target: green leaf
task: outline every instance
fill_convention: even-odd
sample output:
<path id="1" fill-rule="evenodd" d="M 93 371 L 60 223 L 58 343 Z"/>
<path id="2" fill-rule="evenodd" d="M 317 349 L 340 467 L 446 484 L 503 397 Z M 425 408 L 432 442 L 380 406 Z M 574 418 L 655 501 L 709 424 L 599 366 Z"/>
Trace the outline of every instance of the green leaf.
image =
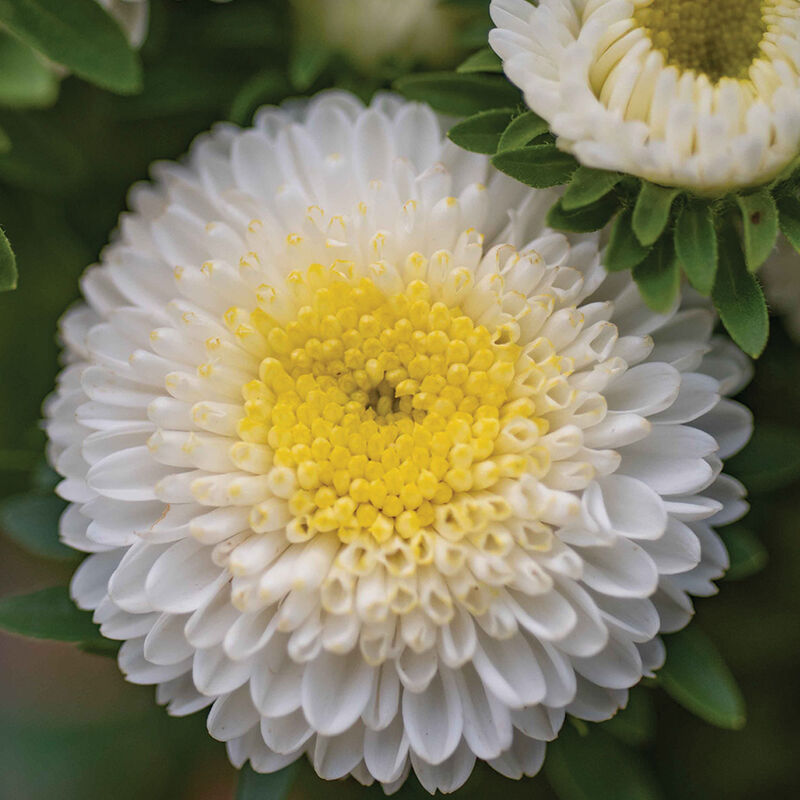
<path id="1" fill-rule="evenodd" d="M 729 553 L 730 565 L 725 575 L 727 580 L 740 580 L 751 576 L 762 570 L 767 565 L 768 557 L 766 549 L 756 536 L 750 531 L 738 525 L 731 525 L 723 528 L 718 531 Z"/>
<path id="2" fill-rule="evenodd" d="M 426 102 L 438 111 L 459 116 L 469 116 L 479 112 L 495 108 L 514 107 L 522 100 L 517 89 L 512 86 L 502 76 L 474 74 L 462 74 L 450 72 L 431 72 L 408 75 L 394 81 L 394 88 L 409 99 Z"/>
<path id="3" fill-rule="evenodd" d="M 53 69 L 27 45 L 4 31 L 0 31 L 0 105 L 8 107 L 46 107 L 52 105 L 58 97 L 59 81 Z"/>
<path id="4" fill-rule="evenodd" d="M 292 85 L 297 91 L 306 91 L 316 82 L 330 61 L 332 51 L 317 40 L 298 43 L 292 54 L 288 69 L 289 78 Z"/>
<path id="5" fill-rule="evenodd" d="M 781 230 L 786 238 L 797 251 L 800 252 L 800 201 L 793 197 L 785 197 L 778 201 L 779 223 Z"/>
<path id="6" fill-rule="evenodd" d="M 679 213 L 676 224 L 674 237 L 677 256 L 692 286 L 704 295 L 709 295 L 713 288 L 718 265 L 718 257 L 717 236 L 711 208 L 707 203 L 691 201 L 684 206 Z"/>
<path id="7" fill-rule="evenodd" d="M 628 208 L 623 210 L 616 218 L 611 228 L 609 242 L 605 254 L 605 266 L 610 272 L 621 271 L 632 269 L 642 262 L 649 253 L 651 248 L 643 246 L 639 241 L 632 228 L 632 220 L 633 210 Z"/>
<path id="8" fill-rule="evenodd" d="M 0 503 L 0 527 L 7 537 L 32 554 L 45 558 L 72 561 L 81 559 L 79 554 L 59 541 L 58 526 L 59 518 L 67 504 L 54 495 L 30 494 L 9 496 Z"/>
<path id="9" fill-rule="evenodd" d="M 277 70 L 269 69 L 258 73 L 250 78 L 240 87 L 231 104 L 229 115 L 230 120 L 240 125 L 248 125 L 251 121 L 254 113 L 260 105 L 279 99 L 284 91 L 286 86 L 284 77 Z"/>
<path id="10" fill-rule="evenodd" d="M 750 492 L 765 492 L 784 489 L 800 478 L 800 432 L 797 428 L 769 423 L 760 423 L 755 428 L 754 435 L 746 447 L 726 463 L 726 469 L 745 484 Z"/>
<path id="11" fill-rule="evenodd" d="M 549 130 L 546 122 L 532 111 L 526 111 L 512 120 L 501 137 L 498 149 L 500 151 L 520 149 Z"/>
<path id="12" fill-rule="evenodd" d="M 29 637 L 69 642 L 96 643 L 103 640 L 90 612 L 78 609 L 70 598 L 67 587 L 53 587 L 29 594 L 0 598 L 0 629 L 13 633 Z"/>
<path id="13" fill-rule="evenodd" d="M 132 93 L 141 90 L 141 68 L 138 55 L 131 47 L 119 25 L 95 0 L 0 0 L 0 21 L 21 40 L 53 61 L 63 65 L 79 76 L 104 88 L 120 93 Z"/>
<path id="14" fill-rule="evenodd" d="M 722 657 L 712 642 L 698 628 L 695 623 L 679 632 L 665 637 L 667 652 L 666 662 L 658 674 L 659 681 L 670 696 L 692 713 L 712 724 L 722 728 L 741 729 L 747 720 L 744 700 L 736 683 Z"/>
<path id="15" fill-rule="evenodd" d="M 16 258 L 12 248 L 3 230 L 0 227 L 0 291 L 8 291 L 17 288 L 18 274 L 16 264 Z"/>
<path id="16" fill-rule="evenodd" d="M 492 159 L 492 164 L 498 169 L 519 181 L 535 188 L 545 188 L 566 183 L 578 164 L 572 156 L 559 150 L 553 144 L 543 144 L 499 152 Z"/>
<path id="17" fill-rule="evenodd" d="M 489 111 L 481 112 L 468 118 L 457 124 L 448 131 L 448 137 L 460 147 L 469 151 L 487 154 L 495 154 L 502 134 L 507 127 L 513 113 L 513 109 L 495 109 Z"/>
<path id="18" fill-rule="evenodd" d="M 462 64 L 457 67 L 457 72 L 462 73 L 488 72 L 497 73 L 502 73 L 502 63 L 500 59 L 490 47 L 486 47 L 469 56 Z"/>
<path id="19" fill-rule="evenodd" d="M 298 772 L 299 762 L 295 762 L 276 772 L 263 774 L 255 772 L 248 764 L 241 768 L 235 800 L 283 800 L 288 796 Z"/>
<path id="20" fill-rule="evenodd" d="M 680 189 L 662 187 L 643 180 L 641 187 L 634 209 L 632 223 L 634 231 L 642 244 L 648 246 L 654 244 L 664 231 L 668 223 L 673 202 L 679 193 Z"/>
<path id="21" fill-rule="evenodd" d="M 766 301 L 762 290 L 755 276 L 747 270 L 738 235 L 733 225 L 728 222 L 721 231 L 719 241 L 719 264 L 712 294 L 714 304 L 727 331 L 742 350 L 756 359 L 766 347 L 769 331 L 769 319 Z"/>
<path id="22" fill-rule="evenodd" d="M 598 726 L 587 726 L 587 734 L 581 735 L 572 725 L 566 724 L 556 740 L 549 745 L 544 768 L 547 778 L 560 800 L 654 800 L 660 797 L 656 784 L 636 752 L 622 745 Z"/>
<path id="23" fill-rule="evenodd" d="M 598 200 L 606 195 L 619 183 L 623 176 L 619 173 L 602 170 L 592 169 L 581 165 L 574 173 L 562 199 L 562 206 L 567 211 L 583 207 Z"/>
<path id="24" fill-rule="evenodd" d="M 775 200 L 767 188 L 749 195 L 737 195 L 736 200 L 742 214 L 745 259 L 748 269 L 754 273 L 767 259 L 775 246 L 779 229 L 778 212 Z"/>
<path id="25" fill-rule="evenodd" d="M 642 746 L 653 740 L 656 730 L 656 717 L 650 691 L 642 686 L 630 691 L 627 706 L 612 718 L 603 724 L 604 729 L 628 745 L 638 747 Z"/>
<path id="26" fill-rule="evenodd" d="M 550 227 L 559 230 L 580 233 L 593 232 L 601 229 L 606 226 L 618 209 L 618 205 L 615 197 L 607 196 L 591 204 L 569 212 L 563 208 L 562 200 L 552 206 L 547 215 L 547 222 Z"/>
<path id="27" fill-rule="evenodd" d="M 660 313 L 666 313 L 672 308 L 680 290 L 680 272 L 673 242 L 670 237 L 662 237 L 641 263 L 633 268 L 633 277 L 647 305 L 653 310 Z"/>

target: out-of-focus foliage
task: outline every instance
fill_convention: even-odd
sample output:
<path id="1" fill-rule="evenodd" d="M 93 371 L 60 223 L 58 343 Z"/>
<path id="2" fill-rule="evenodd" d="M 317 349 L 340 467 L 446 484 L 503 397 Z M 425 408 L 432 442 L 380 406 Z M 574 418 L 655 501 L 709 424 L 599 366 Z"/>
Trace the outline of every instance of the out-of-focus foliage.
<path id="1" fill-rule="evenodd" d="M 48 30 L 25 30 L 25 19 L 4 16 L 10 8 L 48 6 L 47 0 L 0 1 L 0 155 L 0 221 L 16 251 L 20 272 L 18 291 L 0 296 L 0 525 L 7 538 L 0 542 L 0 596 L 29 595 L 29 599 L 0 601 L 0 622 L 7 630 L 80 643 L 92 656 L 71 645 L 4 637 L 0 658 L 0 765 L 4 795 L 27 800 L 117 798 L 233 800 L 236 780 L 222 747 L 205 732 L 204 713 L 177 721 L 153 704 L 153 690 L 125 683 L 112 659 L 117 645 L 98 640 L 88 617 L 65 603 L 65 587 L 77 558 L 57 541 L 55 523 L 62 503 L 53 496 L 54 474 L 42 467 L 44 438 L 38 428 L 41 400 L 50 391 L 57 369 L 56 320 L 77 294 L 78 274 L 97 257 L 125 204 L 125 193 L 154 160 L 178 158 L 196 134 L 220 119 L 246 125 L 259 105 L 337 85 L 367 97 L 395 81 L 405 94 L 431 100 L 447 113 L 475 115 L 451 130 L 452 139 L 467 149 L 492 154 L 498 167 L 534 183 L 572 181 L 554 216 L 565 227 L 581 231 L 606 223 L 618 209 L 608 198 L 628 193 L 629 207 L 618 216 L 611 238 L 617 268 L 639 267 L 639 283 L 654 294 L 674 290 L 677 257 L 694 285 L 710 289 L 717 274 L 716 236 L 708 235 L 708 208 L 660 195 L 639 208 L 640 183 L 576 168 L 572 158 L 557 151 L 539 117 L 519 108 L 519 93 L 502 79 L 497 60 L 485 47 L 489 24 L 486 0 L 453 0 L 444 4 L 458 21 L 444 61 L 436 64 L 416 56 L 365 62 L 321 42 L 319 25 L 296 25 L 296 13 L 309 1 L 239 0 L 221 6 L 204 0 L 152 0 L 149 36 L 138 55 L 108 32 L 122 62 L 98 76 L 97 50 L 70 49 L 71 35 L 55 49 Z M 796 755 L 800 740 L 795 718 L 800 696 L 795 676 L 800 667 L 798 510 L 792 494 L 800 478 L 800 389 L 796 378 L 800 355 L 777 329 L 745 397 L 759 420 L 754 442 L 731 466 L 752 489 L 753 511 L 745 521 L 722 531 L 733 556 L 730 578 L 718 599 L 698 602 L 699 624 L 714 642 L 738 682 L 748 709 L 747 726 L 738 733 L 711 727 L 669 699 L 659 682 L 688 707 L 732 728 L 742 714 L 737 691 L 726 673 L 702 685 L 709 662 L 696 659 L 689 644 L 671 652 L 666 677 L 634 690 L 629 707 L 604 726 L 567 723 L 541 777 L 512 783 L 482 765 L 455 798 L 663 798 L 681 800 L 794 796 L 800 787 Z M 384 796 L 351 780 L 326 785 L 303 766 L 267 779 L 245 770 L 237 800 L 288 796 L 295 798 Z M 671 220 L 691 233 L 648 263 L 651 246 Z M 17 278 L 14 255 L 0 234 L 0 288 L 12 288 Z M 739 257 L 746 268 L 767 248 L 752 231 Z M 794 208 L 788 198 L 778 205 L 784 233 L 793 232 Z M 412 778 L 395 797 L 410 800 L 428 796 Z M 32 50 L 31 44 L 72 68 L 68 76 Z M 63 0 L 77 15 L 92 0 Z M 457 73 L 447 71 L 474 50 Z M 411 70 L 428 67 L 443 71 L 424 75 Z M 136 87 L 137 62 L 141 61 L 141 92 Z"/>

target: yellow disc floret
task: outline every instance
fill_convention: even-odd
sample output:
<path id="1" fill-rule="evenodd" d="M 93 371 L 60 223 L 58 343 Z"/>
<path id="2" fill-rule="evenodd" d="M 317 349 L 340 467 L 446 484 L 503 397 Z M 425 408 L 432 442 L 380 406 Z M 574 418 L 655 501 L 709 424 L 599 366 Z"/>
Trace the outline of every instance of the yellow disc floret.
<path id="1" fill-rule="evenodd" d="M 759 52 L 759 45 L 767 29 L 763 7 L 770 7 L 774 4 L 768 0 L 654 0 L 636 10 L 635 17 L 641 26 L 647 29 L 654 46 L 664 54 L 666 62 L 681 69 L 707 75 L 713 83 L 725 77 L 737 79 L 746 78 L 750 65 Z"/>
<path id="2" fill-rule="evenodd" d="M 261 453 L 269 475 L 279 469 L 293 520 L 288 527 L 289 538 L 298 541 L 332 530 L 346 544 L 366 535 L 379 544 L 396 537 L 408 540 L 418 564 L 432 559 L 430 535 L 437 533 L 455 539 L 480 533 L 490 521 L 509 517 L 510 508 L 492 488 L 505 479 L 517 478 L 530 469 L 541 470 L 547 452 L 535 443 L 548 427 L 521 386 L 537 383 L 530 374 L 535 367 L 517 342 L 519 328 L 505 321 L 493 327 L 475 320 L 458 306 L 434 300 L 430 284 L 417 278 L 387 291 L 386 282 L 370 277 L 352 277 L 352 267 L 338 262 L 329 268 L 318 264 L 287 277 L 293 313 L 277 315 L 258 308 L 245 323 L 236 308 L 225 316 L 264 338 L 258 378 L 243 386 L 244 415 L 237 428 L 251 464 L 254 449 Z M 285 469 L 293 470 L 294 480 L 287 480 Z"/>

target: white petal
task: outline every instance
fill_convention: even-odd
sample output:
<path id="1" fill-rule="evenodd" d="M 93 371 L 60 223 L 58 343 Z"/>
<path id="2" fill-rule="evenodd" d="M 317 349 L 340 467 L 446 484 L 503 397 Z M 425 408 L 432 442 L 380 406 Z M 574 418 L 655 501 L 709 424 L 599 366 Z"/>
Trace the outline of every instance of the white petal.
<path id="1" fill-rule="evenodd" d="M 211 560 L 211 549 L 190 538 L 171 545 L 155 562 L 149 571 L 145 583 L 145 587 L 148 599 L 154 608 L 175 613 L 185 613 L 195 611 L 216 595 L 219 590 L 229 579 L 228 575 Z"/>
<path id="2" fill-rule="evenodd" d="M 443 793 L 450 793 L 455 791 L 465 783 L 471 774 L 475 761 L 475 756 L 466 743 L 462 742 L 452 755 L 440 764 L 433 765 L 425 761 L 412 751 L 411 756 L 411 761 L 416 775 L 423 787 L 432 794 L 438 790 Z"/>
<path id="3" fill-rule="evenodd" d="M 376 676 L 375 669 L 366 664 L 359 652 L 354 650 L 345 657 L 323 652 L 307 666 L 303 677 L 302 694 L 303 709 L 308 720 L 315 730 L 326 736 L 335 736 L 350 728 L 360 716 L 370 697 Z"/>
<path id="4" fill-rule="evenodd" d="M 278 753 L 287 754 L 295 751 L 304 745 L 313 734 L 313 728 L 309 725 L 300 709 L 282 717 L 262 717 L 260 727 L 262 736 L 267 746 Z"/>
<path id="5" fill-rule="evenodd" d="M 243 735 L 253 727 L 259 720 L 259 715 L 251 700 L 248 687 L 244 685 L 235 691 L 219 698 L 214 702 L 207 719 L 207 727 L 210 734 L 219 741 L 228 741 Z"/>
<path id="6" fill-rule="evenodd" d="M 455 751 L 461 738 L 463 718 L 458 690 L 450 672 L 444 668 L 439 670 L 425 691 L 418 694 L 407 691 L 403 691 L 402 706 L 402 714 L 406 732 L 412 751 L 428 764 L 440 764 Z"/>
<path id="7" fill-rule="evenodd" d="M 393 782 L 402 772 L 408 759 L 409 743 L 404 731 L 402 714 L 397 714 L 389 725 L 378 731 L 367 729 L 364 738 L 364 759 L 367 767 L 376 780 L 386 783 Z"/>

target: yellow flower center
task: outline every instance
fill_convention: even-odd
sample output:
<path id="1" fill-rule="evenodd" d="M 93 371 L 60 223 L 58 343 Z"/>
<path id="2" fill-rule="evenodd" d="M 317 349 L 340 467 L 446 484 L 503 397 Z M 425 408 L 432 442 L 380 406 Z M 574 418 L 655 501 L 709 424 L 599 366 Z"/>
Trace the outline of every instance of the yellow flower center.
<path id="1" fill-rule="evenodd" d="M 707 75 L 713 83 L 725 77 L 736 79 L 747 78 L 750 65 L 759 53 L 759 45 L 766 31 L 765 8 L 774 5 L 768 0 L 666 0 L 654 0 L 649 4 L 636 10 L 634 17 L 641 27 L 646 28 L 654 47 L 664 54 L 666 62 L 682 70 L 690 70 Z"/>
<path id="2" fill-rule="evenodd" d="M 517 342 L 520 328 L 506 313 L 486 314 L 486 308 L 496 308 L 500 294 L 483 291 L 484 309 L 473 317 L 458 305 L 434 300 L 431 284 L 422 279 L 387 279 L 382 264 L 371 265 L 372 277 L 353 277 L 353 264 L 338 261 L 329 267 L 318 264 L 288 275 L 286 292 L 272 310 L 256 309 L 244 325 L 264 338 L 259 377 L 243 385 L 244 416 L 237 427 L 241 441 L 234 459 L 260 457 L 276 493 L 285 497 L 290 515 L 286 533 L 291 541 L 304 541 L 319 533 L 334 532 L 347 544 L 366 536 L 379 544 L 398 538 L 407 541 L 418 564 L 432 559 L 433 530 L 453 540 L 484 532 L 490 521 L 508 518 L 512 511 L 501 494 L 491 490 L 504 480 L 527 472 L 542 476 L 549 467 L 548 450 L 536 443 L 549 426 L 537 413 L 532 396 L 549 378 L 561 376 L 560 359 L 554 354 L 534 362 Z M 474 275 L 467 269 L 453 271 L 456 289 L 473 289 Z M 250 522 L 259 530 L 259 515 L 275 515 L 274 503 L 268 501 L 255 508 Z M 413 253 L 407 263 L 421 265 L 418 274 L 425 275 L 425 258 Z M 496 276 L 497 292 L 502 292 L 502 279 Z M 496 322 L 481 323 L 483 315 Z"/>

